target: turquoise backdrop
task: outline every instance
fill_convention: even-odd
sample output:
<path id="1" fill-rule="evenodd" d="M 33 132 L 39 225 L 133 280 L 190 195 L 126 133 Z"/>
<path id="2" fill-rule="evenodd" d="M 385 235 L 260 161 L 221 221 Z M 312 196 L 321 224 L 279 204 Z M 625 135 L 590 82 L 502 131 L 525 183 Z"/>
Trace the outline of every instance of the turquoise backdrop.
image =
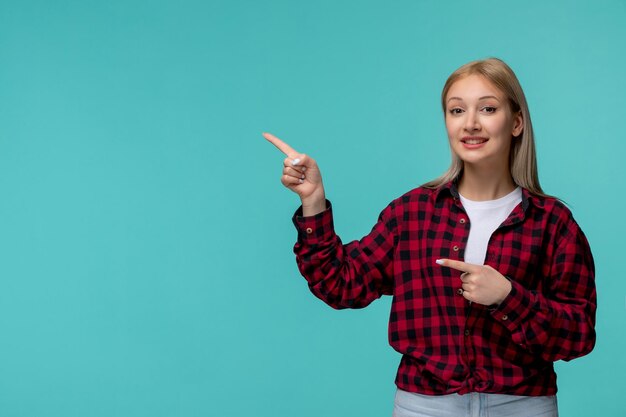
<path id="1" fill-rule="evenodd" d="M 365 235 L 390 200 L 441 173 L 450 159 L 438 97 L 447 74 L 471 59 L 500 56 L 516 70 L 529 99 L 537 140 L 543 189 L 566 200 L 589 239 L 596 259 L 599 299 L 597 348 L 587 358 L 558 364 L 561 416 L 625 416 L 626 290 L 620 245 L 623 237 L 626 69 L 626 4 L 623 0 L 551 1 L 213 0 L 83 0 L 0 0 L 0 417 L 221 416 L 375 417 L 391 415 L 398 354 L 387 345 L 386 327 L 391 299 L 381 299 L 363 311 L 334 311 L 312 296 L 298 273 L 292 251 L 295 235 L 290 216 L 298 205 L 297 197 L 279 184 L 283 156 L 260 136 L 268 130 L 319 161 L 335 210 L 337 230 L 346 242 Z"/>

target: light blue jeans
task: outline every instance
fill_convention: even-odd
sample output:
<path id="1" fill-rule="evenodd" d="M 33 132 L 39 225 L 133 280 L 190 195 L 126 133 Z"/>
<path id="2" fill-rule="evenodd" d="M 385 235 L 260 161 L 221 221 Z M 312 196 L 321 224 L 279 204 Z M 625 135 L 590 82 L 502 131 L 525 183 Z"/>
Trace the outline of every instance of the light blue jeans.
<path id="1" fill-rule="evenodd" d="M 471 393 L 463 395 L 454 394 L 439 396 L 430 396 L 406 392 L 398 389 L 395 398 L 393 417 L 558 417 L 558 412 L 556 396 L 543 396 L 537 397 L 496 394 Z"/>

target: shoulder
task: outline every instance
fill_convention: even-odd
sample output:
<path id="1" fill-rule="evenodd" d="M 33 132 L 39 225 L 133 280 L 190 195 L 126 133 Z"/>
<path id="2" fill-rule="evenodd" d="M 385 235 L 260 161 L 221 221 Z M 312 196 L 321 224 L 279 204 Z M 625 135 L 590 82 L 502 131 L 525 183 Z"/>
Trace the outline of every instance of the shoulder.
<path id="1" fill-rule="evenodd" d="M 419 186 L 407 192 L 395 199 L 390 204 L 390 206 L 397 207 L 416 207 L 434 203 L 440 190 L 438 189 L 427 188 L 423 186 Z"/>
<path id="2" fill-rule="evenodd" d="M 538 195 L 532 194 L 524 189 L 524 192 L 531 204 L 539 210 L 556 216 L 571 217 L 572 215 L 570 210 L 561 200 L 557 198 L 552 196 Z"/>
<path id="3" fill-rule="evenodd" d="M 570 208 L 562 201 L 556 197 L 531 195 L 529 198 L 531 205 L 545 217 L 547 224 L 545 226 L 552 230 L 555 235 L 562 238 L 569 237 L 573 237 L 583 233 L 576 221 Z"/>
<path id="4" fill-rule="evenodd" d="M 423 218 L 426 214 L 435 210 L 438 190 L 427 188 L 420 186 L 405 193 L 395 199 L 385 208 L 381 214 L 382 217 L 390 218 L 394 218 L 401 222 L 416 218 Z"/>
<path id="5" fill-rule="evenodd" d="M 573 219 L 573 216 L 571 211 L 564 202 L 554 196 L 536 195 L 524 190 L 524 199 L 528 200 L 531 206 L 535 208 L 539 211 L 547 214 L 553 221 Z"/>

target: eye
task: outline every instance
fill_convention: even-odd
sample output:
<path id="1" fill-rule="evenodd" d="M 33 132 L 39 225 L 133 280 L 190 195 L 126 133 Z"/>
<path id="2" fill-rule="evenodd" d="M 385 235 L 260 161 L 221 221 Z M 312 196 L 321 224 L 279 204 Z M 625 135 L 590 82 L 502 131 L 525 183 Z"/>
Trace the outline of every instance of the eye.
<path id="1" fill-rule="evenodd" d="M 486 106 L 482 108 L 482 111 L 486 112 L 484 113 L 492 114 L 496 112 L 497 108 L 492 106 Z"/>
<path id="2" fill-rule="evenodd" d="M 453 108 L 448 110 L 451 115 L 458 115 L 462 113 L 464 111 L 460 108 Z"/>

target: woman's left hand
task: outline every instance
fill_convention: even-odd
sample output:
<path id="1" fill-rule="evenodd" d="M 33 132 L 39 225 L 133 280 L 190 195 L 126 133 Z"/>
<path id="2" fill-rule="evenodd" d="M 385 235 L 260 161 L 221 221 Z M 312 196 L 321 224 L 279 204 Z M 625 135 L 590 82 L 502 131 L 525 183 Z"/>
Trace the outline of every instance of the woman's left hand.
<path id="1" fill-rule="evenodd" d="M 449 259 L 442 259 L 435 261 L 440 265 L 452 268 L 461 272 L 460 278 L 463 295 L 467 300 L 480 304 L 488 306 L 500 304 L 507 296 L 510 292 L 512 287 L 508 279 L 490 266 L 486 265 L 477 265 Z"/>

